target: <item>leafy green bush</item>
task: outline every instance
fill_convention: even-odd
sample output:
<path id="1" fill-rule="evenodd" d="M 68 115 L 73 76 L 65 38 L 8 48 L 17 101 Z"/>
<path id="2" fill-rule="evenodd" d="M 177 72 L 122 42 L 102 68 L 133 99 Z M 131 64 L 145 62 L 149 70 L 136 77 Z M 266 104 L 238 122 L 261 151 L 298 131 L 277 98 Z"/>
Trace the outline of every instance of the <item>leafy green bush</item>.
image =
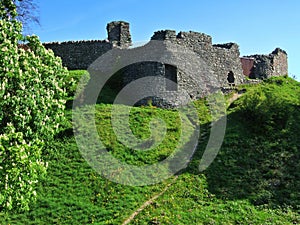
<path id="1" fill-rule="evenodd" d="M 36 192 L 35 190 L 38 177 L 45 172 L 46 167 L 41 158 L 41 151 L 46 141 L 48 141 L 59 131 L 59 124 L 63 117 L 66 93 L 65 95 L 63 76 L 67 75 L 67 71 L 62 67 L 60 59 L 55 57 L 53 53 L 45 49 L 36 36 L 31 36 L 23 37 L 21 33 L 22 28 L 22 24 L 15 19 L 16 13 L 13 1 L 5 0 L 1 1 L 0 16 L 1 16 L 0 25 L 0 127 L 0 210 L 21 210 L 28 209 L 31 201 L 35 199 Z M 23 48 L 19 45 L 22 41 L 26 43 Z M 10 6 L 5 8 L 6 5 Z"/>
<path id="2" fill-rule="evenodd" d="M 38 181 L 39 176 L 45 173 L 46 167 L 45 163 L 41 159 L 41 151 L 42 143 L 31 145 L 25 142 L 21 132 L 17 133 L 13 127 L 9 125 L 9 129 L 4 135 L 0 135 L 0 171 L 1 185 L 0 202 L 3 208 L 11 210 L 17 208 L 21 210 L 28 210 L 31 200 L 35 199 L 36 195 L 35 187 Z"/>
<path id="3" fill-rule="evenodd" d="M 77 90 L 78 92 L 82 91 L 84 87 L 88 82 L 90 78 L 88 71 L 84 70 L 71 70 L 68 75 L 64 79 L 66 83 L 66 90 L 68 97 L 68 99 L 73 100 L 74 96 L 76 93 Z"/>
<path id="4" fill-rule="evenodd" d="M 290 78 L 282 77 L 275 77 L 265 81 L 265 83 L 259 86 L 253 88 L 248 91 L 237 103 L 243 114 L 245 119 L 251 124 L 255 132 L 263 133 L 266 132 L 273 132 L 274 129 L 281 130 L 286 128 L 295 110 L 295 106 L 299 104 L 300 88 L 295 88 L 300 85 L 296 84 L 298 83 Z M 261 126 L 257 126 L 258 123 Z"/>
<path id="5" fill-rule="evenodd" d="M 67 76 L 64 77 L 65 86 L 66 86 L 67 99 L 66 108 L 72 108 L 73 100 L 75 96 L 76 95 L 79 99 L 83 94 L 83 92 L 84 88 L 87 84 L 90 78 L 88 71 L 84 70 L 73 70 L 69 71 Z"/>

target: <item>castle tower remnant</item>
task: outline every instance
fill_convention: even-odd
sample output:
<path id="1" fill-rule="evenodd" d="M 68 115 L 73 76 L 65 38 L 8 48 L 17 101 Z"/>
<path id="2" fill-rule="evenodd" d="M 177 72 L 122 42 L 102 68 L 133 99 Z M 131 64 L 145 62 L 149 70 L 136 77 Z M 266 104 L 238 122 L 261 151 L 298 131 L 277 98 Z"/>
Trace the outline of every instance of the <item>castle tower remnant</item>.
<path id="1" fill-rule="evenodd" d="M 110 41 L 113 45 L 115 47 L 127 48 L 132 45 L 132 42 L 129 28 L 129 24 L 128 22 L 120 21 L 115 21 L 108 23 L 106 28 L 107 30 L 109 43 Z"/>

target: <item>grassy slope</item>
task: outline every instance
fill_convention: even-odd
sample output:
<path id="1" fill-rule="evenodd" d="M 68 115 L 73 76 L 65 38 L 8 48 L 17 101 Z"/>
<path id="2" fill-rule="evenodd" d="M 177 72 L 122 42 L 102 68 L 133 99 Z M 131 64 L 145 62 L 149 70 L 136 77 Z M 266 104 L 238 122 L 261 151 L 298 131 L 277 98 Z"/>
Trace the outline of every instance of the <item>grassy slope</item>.
<path id="1" fill-rule="evenodd" d="M 205 141 L 200 142 L 199 148 L 189 167 L 180 174 L 176 182 L 160 197 L 150 206 L 140 213 L 131 223 L 136 224 L 232 224 L 236 223 L 249 224 L 285 224 L 300 223 L 299 210 L 299 146 L 297 139 L 299 128 L 297 122 L 300 116 L 299 110 L 300 88 L 298 83 L 288 79 L 279 79 L 259 87 L 249 87 L 245 96 L 235 102 L 229 112 L 225 141 L 219 154 L 211 166 L 203 173 L 199 173 L 197 167 L 205 145 Z M 45 160 L 49 162 L 48 174 L 40 183 L 38 200 L 29 212 L 0 214 L 0 224 L 120 224 L 147 200 L 164 189 L 171 180 L 152 186 L 138 187 L 131 187 L 113 183 L 101 177 L 83 159 L 72 136 L 71 123 L 65 125 L 66 129 L 57 138 L 56 143 L 50 143 L 48 148 L 45 152 Z M 174 122 L 178 119 L 175 112 L 147 107 L 134 110 L 131 117 L 133 132 L 143 138 L 150 134 L 145 126 L 152 116 L 159 116 L 165 119 L 168 125 L 170 141 L 165 143 L 152 154 L 141 155 L 135 154 L 132 159 L 130 150 L 124 152 L 109 128 L 109 118 L 110 105 L 101 105 L 97 107 L 98 131 L 102 137 L 106 135 L 107 144 L 113 146 L 112 151 L 116 156 L 130 163 L 147 163 L 159 160 L 169 153 L 169 148 L 179 135 L 178 128 Z M 203 123 L 208 121 L 207 109 L 203 101 L 198 101 L 197 104 Z M 281 101 L 271 107 L 263 104 L 266 100 L 270 93 L 276 96 L 276 100 L 284 98 L 286 105 Z M 254 107 L 245 103 L 252 101 L 256 105 L 261 105 L 257 110 L 262 114 L 254 115 L 248 115 L 247 107 Z M 270 115 L 267 123 L 262 123 L 259 119 L 266 114 Z M 256 96 L 255 93 L 261 93 L 254 99 L 248 96 Z M 70 110 L 67 117 L 71 118 Z M 281 104 L 281 108 L 274 107 Z M 282 115 L 281 110 L 286 111 Z M 279 110 L 273 114 L 274 110 Z M 289 115 L 286 119 L 285 114 Z"/>
<path id="2" fill-rule="evenodd" d="M 248 91 L 244 96 L 232 104 L 228 113 L 228 121 L 224 143 L 217 157 L 210 167 L 202 175 L 196 170 L 201 157 L 203 145 L 200 146 L 190 166 L 164 196 L 135 219 L 135 224 L 148 224 L 161 222 L 161 224 L 216 224 L 231 224 L 235 223 L 248 224 L 298 224 L 300 220 L 300 198 L 299 194 L 300 186 L 300 165 L 299 161 L 300 153 L 299 135 L 300 97 L 300 84 L 291 79 L 281 78 L 275 78 L 259 86 L 247 87 Z"/>

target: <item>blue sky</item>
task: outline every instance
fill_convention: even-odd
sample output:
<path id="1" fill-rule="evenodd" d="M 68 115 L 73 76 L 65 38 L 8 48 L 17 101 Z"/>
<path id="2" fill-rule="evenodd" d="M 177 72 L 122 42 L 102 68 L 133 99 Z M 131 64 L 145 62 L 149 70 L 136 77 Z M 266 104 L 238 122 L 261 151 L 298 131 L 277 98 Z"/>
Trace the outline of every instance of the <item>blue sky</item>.
<path id="1" fill-rule="evenodd" d="M 42 42 L 77 40 L 105 39 L 107 37 L 106 30 L 106 24 L 114 20 L 122 20 L 130 22 L 131 35 L 134 42 L 148 41 L 155 30 L 172 29 L 178 31 L 197 31 L 211 35 L 214 43 L 237 42 L 240 47 L 241 55 L 258 54 L 270 54 L 276 47 L 280 47 L 287 51 L 289 59 L 289 76 L 295 75 L 300 81 L 300 4 L 299 0 L 233 0 L 229 1 L 213 0 L 153 0 L 149 1 L 141 0 L 72 0 L 38 0 L 41 26 L 32 26 L 32 32 L 40 37 Z"/>

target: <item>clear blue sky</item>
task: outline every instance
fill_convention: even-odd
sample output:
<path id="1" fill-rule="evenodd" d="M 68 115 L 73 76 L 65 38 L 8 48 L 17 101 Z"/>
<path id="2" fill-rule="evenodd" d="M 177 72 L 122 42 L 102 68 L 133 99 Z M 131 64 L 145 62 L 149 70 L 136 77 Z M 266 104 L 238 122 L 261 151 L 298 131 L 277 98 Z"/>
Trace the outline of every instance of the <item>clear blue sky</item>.
<path id="1" fill-rule="evenodd" d="M 240 47 L 241 55 L 258 54 L 267 54 L 272 52 L 276 47 L 280 47 L 287 51 L 289 59 L 289 76 L 295 75 L 300 81 L 300 0 L 231 0 L 227 1 L 221 0 L 128 0 L 39 0 L 41 26 L 33 26 L 32 31 L 44 42 L 75 40 L 105 39 L 107 37 L 106 30 L 106 24 L 114 20 L 123 20 L 130 23 L 133 42 L 148 41 L 152 35 L 154 31 L 165 29 L 173 29 L 177 31 L 197 31 L 212 35 L 214 43 L 237 42 Z"/>

